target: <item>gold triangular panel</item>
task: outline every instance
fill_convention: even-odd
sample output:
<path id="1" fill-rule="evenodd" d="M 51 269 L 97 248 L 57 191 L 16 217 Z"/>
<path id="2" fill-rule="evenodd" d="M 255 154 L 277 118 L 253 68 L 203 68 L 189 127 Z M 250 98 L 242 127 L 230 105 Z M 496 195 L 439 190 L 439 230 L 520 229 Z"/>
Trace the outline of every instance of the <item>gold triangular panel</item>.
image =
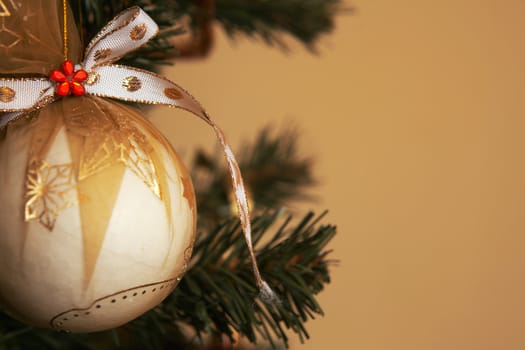
<path id="1" fill-rule="evenodd" d="M 92 98 L 76 98 L 63 101 L 68 113 L 64 116 L 69 146 L 73 164 L 76 171 L 78 182 L 77 186 L 83 243 L 84 283 L 84 287 L 87 288 L 92 278 L 101 249 L 106 236 L 106 232 L 114 209 L 126 168 L 116 160 L 121 156 L 121 152 L 110 136 L 117 127 L 108 116 L 109 114 Z"/>
<path id="2" fill-rule="evenodd" d="M 152 159 L 153 149 L 148 143 L 144 134 L 131 122 L 129 117 L 113 111 L 106 110 L 107 105 L 96 102 L 100 100 L 90 99 L 90 108 L 73 108 L 73 113 L 67 116 L 65 122 L 70 133 L 82 138 L 82 146 L 70 144 L 78 150 L 78 179 L 81 181 L 119 163 L 124 165 L 131 170 L 160 198 L 161 194 L 155 163 Z"/>
<path id="3" fill-rule="evenodd" d="M 79 204 L 83 241 L 84 265 L 84 287 L 87 288 L 92 278 L 101 249 L 105 238 L 108 225 L 113 213 L 115 204 L 120 190 L 122 180 L 126 169 L 123 165 L 118 164 L 108 168 L 104 171 L 91 176 L 83 180 L 78 183 L 79 200 Z"/>
<path id="4" fill-rule="evenodd" d="M 0 17 L 7 17 L 11 16 L 11 14 L 9 10 L 2 0 L 0 0 Z"/>
<path id="5" fill-rule="evenodd" d="M 90 139 L 86 140 L 82 151 L 79 168 L 79 180 L 82 180 L 99 173 L 110 167 L 119 163 L 126 164 L 127 154 L 128 152 L 123 144 L 117 142 L 114 137 L 108 136 L 107 137 Z"/>
<path id="6" fill-rule="evenodd" d="M 151 147 L 148 147 L 146 142 L 143 139 L 142 142 L 138 142 L 135 135 L 129 135 L 129 141 L 130 147 L 125 162 L 126 166 L 132 170 L 159 198 L 161 198 L 161 194 L 159 182 L 156 169 L 151 156 L 152 152 Z"/>

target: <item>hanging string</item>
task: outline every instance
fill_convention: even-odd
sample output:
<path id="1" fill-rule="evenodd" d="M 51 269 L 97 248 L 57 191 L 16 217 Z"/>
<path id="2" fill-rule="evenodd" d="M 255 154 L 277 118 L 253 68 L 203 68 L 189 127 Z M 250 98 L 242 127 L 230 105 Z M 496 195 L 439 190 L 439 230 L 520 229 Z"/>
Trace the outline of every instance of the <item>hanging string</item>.
<path id="1" fill-rule="evenodd" d="M 67 0 L 63 0 L 62 4 L 63 10 L 63 46 L 64 60 L 68 60 L 68 34 L 67 13 Z"/>

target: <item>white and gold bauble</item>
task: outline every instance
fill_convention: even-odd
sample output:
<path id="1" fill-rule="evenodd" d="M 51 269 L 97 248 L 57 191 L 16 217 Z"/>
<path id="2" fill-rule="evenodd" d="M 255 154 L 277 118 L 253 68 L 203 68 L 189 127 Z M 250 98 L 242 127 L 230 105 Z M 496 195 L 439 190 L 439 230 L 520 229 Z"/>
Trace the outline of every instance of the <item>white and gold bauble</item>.
<path id="1" fill-rule="evenodd" d="M 264 299 L 274 299 L 274 294 L 260 275 L 253 250 L 249 209 L 240 169 L 222 131 L 193 97 L 174 82 L 150 72 L 115 64 L 118 59 L 144 45 L 158 32 L 158 27 L 148 15 L 137 6 L 124 11 L 102 29 L 88 46 L 81 62 L 66 60 L 60 69 L 53 69 L 48 75 L 0 76 L 0 304 L 16 317 L 33 325 L 77 332 L 89 332 L 110 329 L 128 322 L 156 305 L 166 297 L 179 281 L 189 262 L 195 234 L 195 198 L 188 173 L 165 138 L 137 110 L 106 98 L 182 108 L 199 117 L 212 127 L 223 149 L 230 173 L 239 215 L 252 262 L 256 282 Z M 6 64 L 7 68 L 24 60 L 16 56 Z M 67 28 L 65 15 L 63 20 L 65 33 Z"/>
<path id="2" fill-rule="evenodd" d="M 81 97 L 60 100 L 39 111 L 11 122 L 0 131 L 0 260 L 0 300 L 14 316 L 36 326 L 79 332 L 89 332 L 113 328 L 129 321 L 155 306 L 170 293 L 184 273 L 191 255 L 195 229 L 195 201 L 191 181 L 187 171 L 167 141 L 140 113 L 129 107 L 96 97 Z"/>

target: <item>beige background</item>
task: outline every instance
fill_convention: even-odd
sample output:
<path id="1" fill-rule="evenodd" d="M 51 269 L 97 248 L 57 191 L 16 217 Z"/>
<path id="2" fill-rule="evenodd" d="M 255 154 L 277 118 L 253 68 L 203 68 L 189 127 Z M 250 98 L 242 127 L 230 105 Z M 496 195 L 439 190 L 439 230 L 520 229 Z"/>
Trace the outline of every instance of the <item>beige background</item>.
<path id="1" fill-rule="evenodd" d="M 333 269 L 333 282 L 320 297 L 326 316 L 309 324 L 312 338 L 306 345 L 293 344 L 294 349 L 314 350 L 325 349 L 448 349 L 525 349 L 525 156 L 525 68 L 525 2 L 521 0 L 353 0 L 358 12 L 352 16 L 340 16 L 336 33 L 322 41 L 321 56 L 314 57 L 297 47 L 290 56 L 245 40 L 232 44 L 219 34 L 214 50 L 207 60 L 180 63 L 165 73 L 197 95 L 226 131 L 234 145 L 271 121 L 279 125 L 294 121 L 303 131 L 303 150 L 317 157 L 317 171 L 322 183 L 316 190 L 323 200 L 304 207 L 331 209 L 327 220 L 339 225 L 338 236 L 332 245 L 335 257 L 342 259 L 341 267 Z M 188 153 L 197 145 L 214 146 L 212 132 L 202 122 L 181 112 L 174 120 L 159 110 L 152 118 L 181 150 Z"/>

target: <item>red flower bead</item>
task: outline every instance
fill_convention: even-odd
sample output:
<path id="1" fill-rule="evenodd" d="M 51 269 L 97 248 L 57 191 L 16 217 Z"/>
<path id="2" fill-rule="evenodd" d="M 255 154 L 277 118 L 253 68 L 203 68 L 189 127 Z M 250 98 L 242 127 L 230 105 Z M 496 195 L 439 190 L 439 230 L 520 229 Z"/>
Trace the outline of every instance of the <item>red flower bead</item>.
<path id="1" fill-rule="evenodd" d="M 67 60 L 62 64 L 61 70 L 56 69 L 56 70 L 51 71 L 49 76 L 51 80 L 57 83 L 56 93 L 60 96 L 67 96 L 71 94 L 71 93 L 76 96 L 81 96 L 85 94 L 85 90 L 82 84 L 87 78 L 89 76 L 85 70 L 81 69 L 77 71 L 74 70 L 74 65 L 71 61 Z"/>

